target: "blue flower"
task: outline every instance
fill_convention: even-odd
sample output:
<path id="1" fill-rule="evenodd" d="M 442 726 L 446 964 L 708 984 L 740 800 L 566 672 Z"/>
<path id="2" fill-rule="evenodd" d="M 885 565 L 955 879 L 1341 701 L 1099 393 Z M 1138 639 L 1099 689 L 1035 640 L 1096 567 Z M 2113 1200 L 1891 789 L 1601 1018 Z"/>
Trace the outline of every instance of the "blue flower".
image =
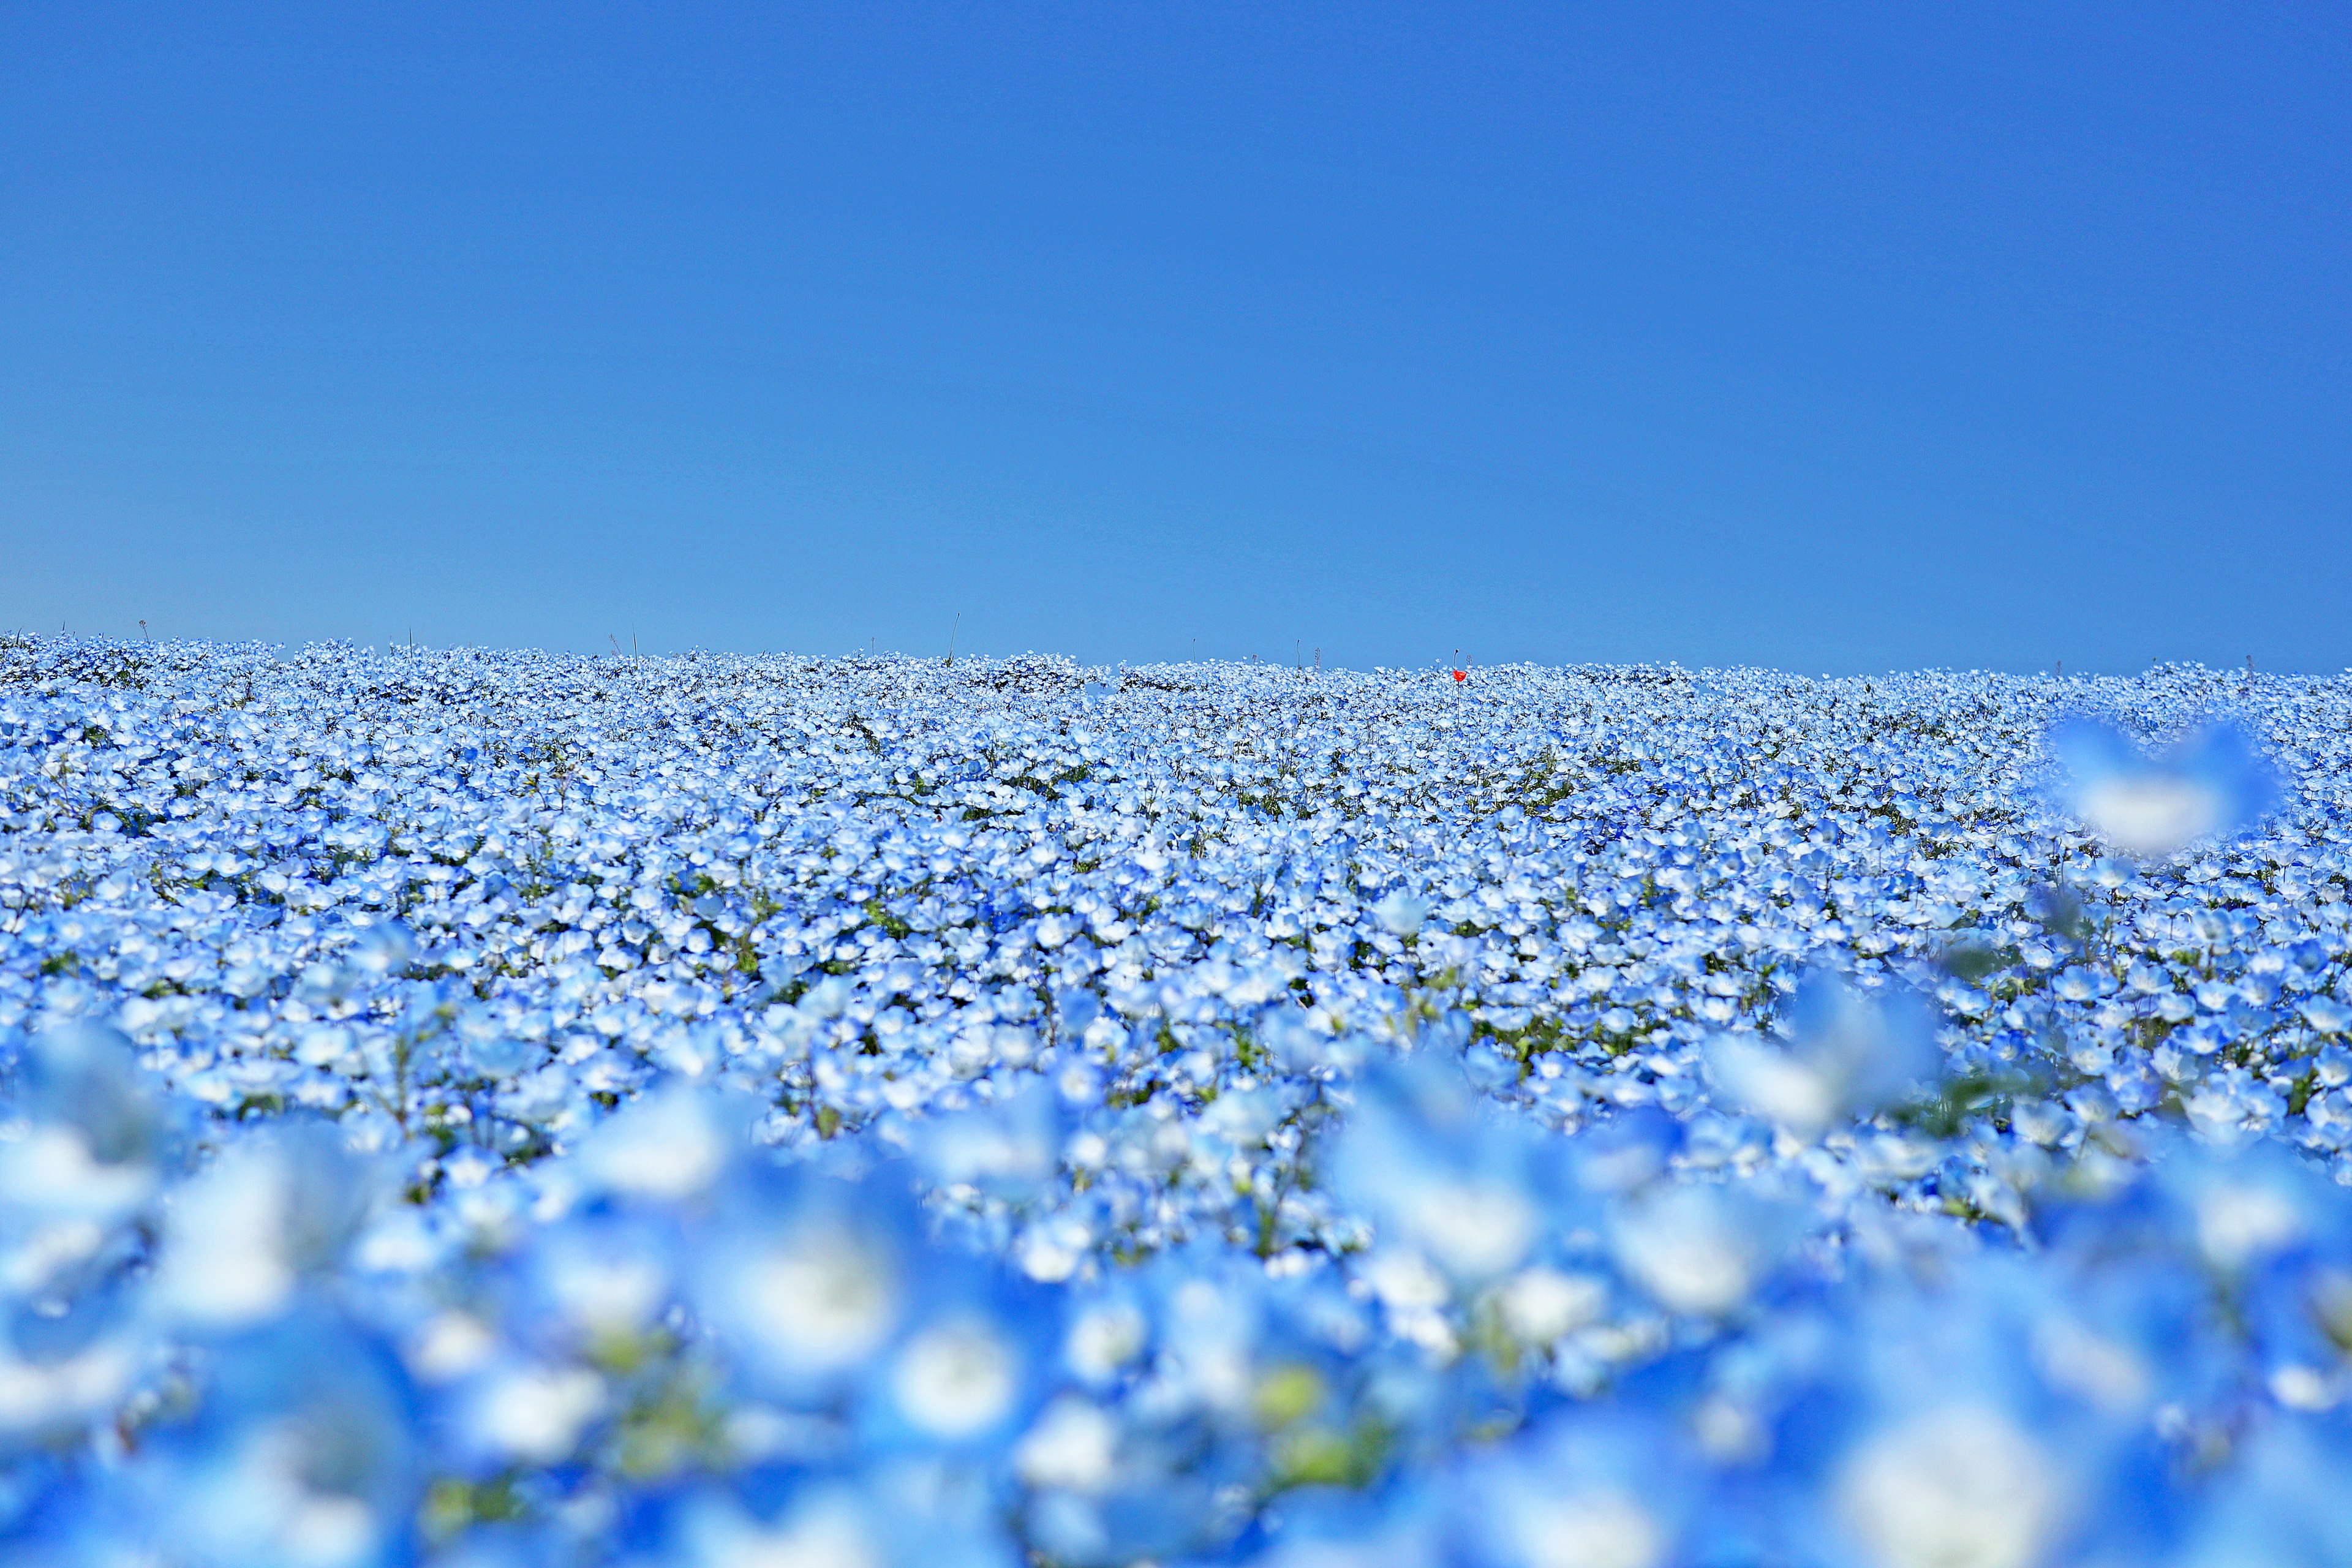
<path id="1" fill-rule="evenodd" d="M 1063 660 L 554 658 L 0 638 L 0 1530 L 29 1562 L 581 1563 L 1164 1562 L 1895 1565 L 2342 1558 L 2326 1507 L 2352 1395 L 2352 1023 L 2339 999 L 2352 942 L 2352 742 L 2344 682 L 2232 684 L 2236 721 L 2154 759 L 2098 726 L 2049 729 L 2046 682 L 1937 672 L 1818 684 L 1753 670 L 1498 668 L 1473 710 L 1416 673 L 1132 668 L 1100 691 Z M 2196 731 L 2217 689 L 2210 673 L 2168 666 L 2099 690 L 2135 735 Z"/>
<path id="2" fill-rule="evenodd" d="M 2059 796 L 2063 807 L 2126 855 L 2161 859 L 2202 838 L 2232 837 L 2271 811 L 2279 792 L 2276 776 L 2244 730 L 2228 723 L 2204 728 L 2159 758 L 2146 758 L 2119 731 L 2088 721 L 2076 721 L 2052 730 L 2044 743 L 2066 771 Z"/>
<path id="3" fill-rule="evenodd" d="M 1755 1037 L 1727 1034 L 1709 1041 L 1706 1050 L 1707 1075 L 1733 1104 L 1811 1140 L 1857 1114 L 1865 1114 L 1923 1089 L 1940 1067 L 1931 1016 L 1925 1005 L 1910 995 L 1857 995 L 1832 974 L 1816 973 L 1800 985 L 1789 1014 L 1790 1045 L 1782 1047 Z"/>

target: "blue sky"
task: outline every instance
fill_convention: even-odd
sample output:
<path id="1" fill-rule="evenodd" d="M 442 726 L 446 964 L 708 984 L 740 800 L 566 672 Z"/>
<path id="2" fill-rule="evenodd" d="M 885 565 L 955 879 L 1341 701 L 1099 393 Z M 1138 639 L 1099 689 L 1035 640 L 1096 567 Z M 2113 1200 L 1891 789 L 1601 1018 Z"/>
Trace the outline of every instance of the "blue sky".
<path id="1" fill-rule="evenodd" d="M 2338 7 L 1969 5 L 30 5 L 0 10 L 0 626 L 154 635 L 840 651 L 971 651 L 1055 650 L 1092 660 L 1307 655 L 1342 664 L 1663 659 L 1842 671 L 1927 665 L 2133 669 L 2154 657 L 2332 671 L 2352 663 L 2352 26 Z"/>

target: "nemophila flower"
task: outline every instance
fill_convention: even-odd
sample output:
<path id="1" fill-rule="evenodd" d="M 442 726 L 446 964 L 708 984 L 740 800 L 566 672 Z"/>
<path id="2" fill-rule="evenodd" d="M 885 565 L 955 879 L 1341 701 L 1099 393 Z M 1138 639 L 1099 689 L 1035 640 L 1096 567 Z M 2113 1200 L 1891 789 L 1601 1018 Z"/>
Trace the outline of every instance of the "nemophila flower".
<path id="1" fill-rule="evenodd" d="M 514 1294 L 502 1303 L 519 1345 L 543 1359 L 624 1352 L 656 1332 L 678 1294 L 682 1229 L 668 1215 L 589 1206 L 509 1258 L 501 1284 Z"/>
<path id="2" fill-rule="evenodd" d="M 793 1401 L 833 1399 L 863 1379 L 913 1315 L 927 1284 L 914 1268 L 919 1227 L 909 1200 L 887 1186 L 870 1190 L 814 1173 L 759 1173 L 733 1191 L 696 1262 L 695 1305 L 752 1380 Z"/>
<path id="3" fill-rule="evenodd" d="M 58 1268 L 73 1264 L 99 1249 L 108 1228 L 137 1214 L 158 1187 L 164 1151 L 162 1110 L 139 1075 L 127 1043 L 110 1031 L 76 1026 L 36 1036 L 18 1068 L 12 1136 L 0 1144 L 0 1235 L 7 1248 L 4 1276 L 19 1290 L 35 1289 Z"/>
<path id="4" fill-rule="evenodd" d="M 2298 1011 L 2305 1024 L 2322 1035 L 2342 1036 L 2352 1032 L 2352 1007 L 2333 996 L 2314 996 L 2298 1004 Z"/>
<path id="5" fill-rule="evenodd" d="M 2086 721 L 2077 721 L 2053 730 L 2045 743 L 2067 773 L 2060 795 L 2064 806 L 2110 844 L 2129 856 L 2164 858 L 2198 840 L 2238 833 L 2269 811 L 2278 791 L 2274 774 L 2244 731 L 2230 724 L 2207 727 L 2158 758 L 2147 758 L 2118 730 Z"/>
<path id="6" fill-rule="evenodd" d="M 375 1173 L 348 1154 L 329 1125 L 293 1120 L 231 1147 L 209 1168 L 174 1191 L 152 1285 L 153 1298 L 160 1309 L 190 1326 L 214 1331 L 239 1328 L 268 1320 L 286 1308 L 304 1282 L 331 1276 L 382 1194 Z"/>
<path id="7" fill-rule="evenodd" d="M 808 1563 L 813 1568 L 854 1568 L 866 1563 L 938 1563 L 943 1568 L 1008 1568 L 1019 1560 L 989 1512 L 987 1493 L 946 1477 L 910 1468 L 879 1467 L 851 1478 L 794 1478 L 779 1485 L 746 1486 L 734 1492 L 710 1486 L 667 1504 L 659 1531 L 660 1561 L 698 1568 L 756 1568 L 776 1563 Z"/>
<path id="8" fill-rule="evenodd" d="M 1966 1563 L 1970 1568 L 2021 1568 L 2047 1560 L 2067 1522 L 2068 1489 L 2056 1459 L 2021 1424 L 1995 1407 L 1970 1402 L 1958 1402 L 1906 1415 L 1868 1435 L 1843 1461 L 1833 1486 L 1839 1521 L 1867 1561 L 1895 1568 Z"/>
<path id="9" fill-rule="evenodd" d="M 1546 1202 L 1541 1158 L 1521 1124 L 1495 1115 L 1474 1093 L 1458 1067 L 1424 1056 L 1381 1069 L 1356 1085 L 1353 1111 L 1325 1158 L 1326 1174 L 1339 1194 L 1373 1216 L 1379 1245 L 1407 1250 L 1465 1285 L 1491 1279 L 1519 1263 L 1541 1236 Z"/>
<path id="10" fill-rule="evenodd" d="M 1454 1500 L 1469 1561 L 1496 1568 L 1533 1568 L 1539 1564 L 1609 1565 L 1612 1568 L 1654 1568 L 1690 1561 L 1691 1516 L 1706 1503 L 1706 1470 L 1679 1434 L 1639 1412 L 1603 1405 L 1591 1413 L 1555 1419 L 1508 1449 L 1476 1455 L 1462 1468 Z"/>
<path id="11" fill-rule="evenodd" d="M 2325 1518 L 2281 1500 L 2325 1487 L 2352 1379 L 2352 1102 L 2341 973 L 2352 952 L 2352 688 L 2159 668 L 2098 693 L 2134 733 L 2186 733 L 2224 704 L 2272 760 L 2222 736 L 2150 763 L 2114 738 L 2051 742 L 2082 763 L 2059 816 L 2036 806 L 2048 694 L 2032 681 L 1937 672 L 1843 683 L 1669 668 L 1486 670 L 1475 710 L 1420 673 L 1131 668 L 1114 683 L 1057 660 L 593 659 L 8 639 L 0 668 L 0 1532 L 58 1561 L 576 1563 L 1248 1562 L 1958 1564 L 2220 1561 L 2233 1547 L 2332 1562 Z"/>
<path id="12" fill-rule="evenodd" d="M 1717 1317 L 1743 1306 L 1769 1275 L 1794 1230 L 1794 1215 L 1768 1200 L 1741 1190 L 1697 1186 L 1655 1188 L 1619 1202 L 1608 1233 L 1615 1262 L 1640 1289 L 1670 1311 Z"/>
<path id="13" fill-rule="evenodd" d="M 128 1041 L 113 1029 L 99 1024 L 75 1020 L 35 1034 L 25 1047 L 15 1076 L 13 1108 L 28 1124 L 54 1129 L 71 1139 L 78 1152 L 59 1151 L 58 1157 L 110 1168 L 116 1177 L 152 1168 L 163 1152 L 168 1123 L 152 1083 L 138 1067 Z M 69 1199 L 82 1181 L 60 1180 L 54 1186 L 58 1196 Z"/>
<path id="14" fill-rule="evenodd" d="M 576 1452 L 592 1423 L 606 1413 L 613 1397 L 604 1379 L 591 1368 L 562 1362 L 499 1361 L 467 1381 L 449 1401 L 453 1415 L 449 1448 L 472 1467 L 489 1473 L 516 1465 L 550 1466 L 567 1459 Z"/>
<path id="15" fill-rule="evenodd" d="M 922 1444 L 961 1445 L 1007 1437 L 1029 1405 L 1031 1349 L 1013 1313 L 995 1311 L 981 1300 L 960 1301 L 937 1311 L 912 1331 L 892 1354 L 886 1378 L 884 1426 Z"/>
<path id="16" fill-rule="evenodd" d="M 425 1460 L 414 1397 L 386 1346 L 314 1304 L 261 1330 L 226 1341 L 199 1372 L 203 1399 L 192 1415 L 159 1422 L 148 1436 L 149 1464 L 114 1483 L 143 1505 L 141 1522 L 120 1542 L 180 1563 L 224 1565 L 278 1561 L 345 1568 L 413 1562 Z"/>
<path id="17" fill-rule="evenodd" d="M 1394 889 L 1372 906 L 1370 910 L 1383 931 L 1397 936 L 1411 936 L 1420 931 L 1428 916 L 1430 908 L 1427 900 L 1414 897 L 1402 889 Z"/>
<path id="18" fill-rule="evenodd" d="M 704 1193 L 720 1178 L 742 1137 L 747 1108 L 734 1106 L 683 1086 L 673 1086 L 635 1101 L 600 1127 L 582 1150 L 581 1173 L 602 1189 L 631 1198 L 678 1201 Z"/>
<path id="19" fill-rule="evenodd" d="M 1707 1075 L 1733 1104 L 1811 1140 L 1840 1122 L 1917 1091 L 1933 1078 L 1939 1064 L 1932 1018 L 1923 1003 L 1906 994 L 1860 996 L 1830 973 L 1810 975 L 1796 994 L 1787 1018 L 1788 1043 L 1784 1046 L 1757 1036 L 1722 1035 L 1708 1042 L 1706 1054 Z"/>
<path id="20" fill-rule="evenodd" d="M 1043 1079 L 1034 1080 L 1005 1100 L 950 1114 L 924 1127 L 917 1136 L 919 1161 L 930 1180 L 942 1185 L 971 1188 L 1002 1199 L 1019 1201 L 1040 1197 L 1057 1173 L 1066 1137 L 1065 1095 L 1084 1079 L 1065 1077 L 1062 1092 Z M 1081 1089 L 1077 1097 L 1091 1098 Z"/>

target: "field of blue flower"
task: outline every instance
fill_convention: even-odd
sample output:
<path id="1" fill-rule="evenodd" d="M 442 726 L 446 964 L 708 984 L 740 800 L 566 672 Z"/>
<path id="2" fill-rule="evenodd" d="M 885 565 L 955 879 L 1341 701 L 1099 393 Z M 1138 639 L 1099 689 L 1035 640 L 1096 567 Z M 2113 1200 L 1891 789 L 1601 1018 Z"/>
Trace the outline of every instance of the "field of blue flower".
<path id="1" fill-rule="evenodd" d="M 1941 1568 L 2352 1563 L 2352 684 L 2171 667 L 2126 680 L 1931 673 L 1838 680 L 1654 667 L 1341 672 L 1211 664 L 1089 670 L 1055 659 L 633 658 L 17 638 L 0 643 L 0 1543 L 22 1564 L 1088 1568 L 1116 1564 Z"/>

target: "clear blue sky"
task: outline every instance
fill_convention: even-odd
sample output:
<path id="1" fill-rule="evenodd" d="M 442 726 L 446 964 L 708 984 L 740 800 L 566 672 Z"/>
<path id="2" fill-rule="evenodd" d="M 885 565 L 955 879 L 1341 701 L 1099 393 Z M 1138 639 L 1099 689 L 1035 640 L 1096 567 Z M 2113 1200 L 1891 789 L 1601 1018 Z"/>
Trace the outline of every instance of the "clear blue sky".
<path id="1" fill-rule="evenodd" d="M 1673 659 L 1843 671 L 1927 664 L 2132 668 L 2154 656 L 2335 671 L 2352 657 L 2352 18 L 2342 5 L 32 5 L 0 7 L 0 626 L 115 633 L 572 647 L 946 650 L 1057 650 L 1099 660 L 1323 652 L 1326 661 Z"/>

